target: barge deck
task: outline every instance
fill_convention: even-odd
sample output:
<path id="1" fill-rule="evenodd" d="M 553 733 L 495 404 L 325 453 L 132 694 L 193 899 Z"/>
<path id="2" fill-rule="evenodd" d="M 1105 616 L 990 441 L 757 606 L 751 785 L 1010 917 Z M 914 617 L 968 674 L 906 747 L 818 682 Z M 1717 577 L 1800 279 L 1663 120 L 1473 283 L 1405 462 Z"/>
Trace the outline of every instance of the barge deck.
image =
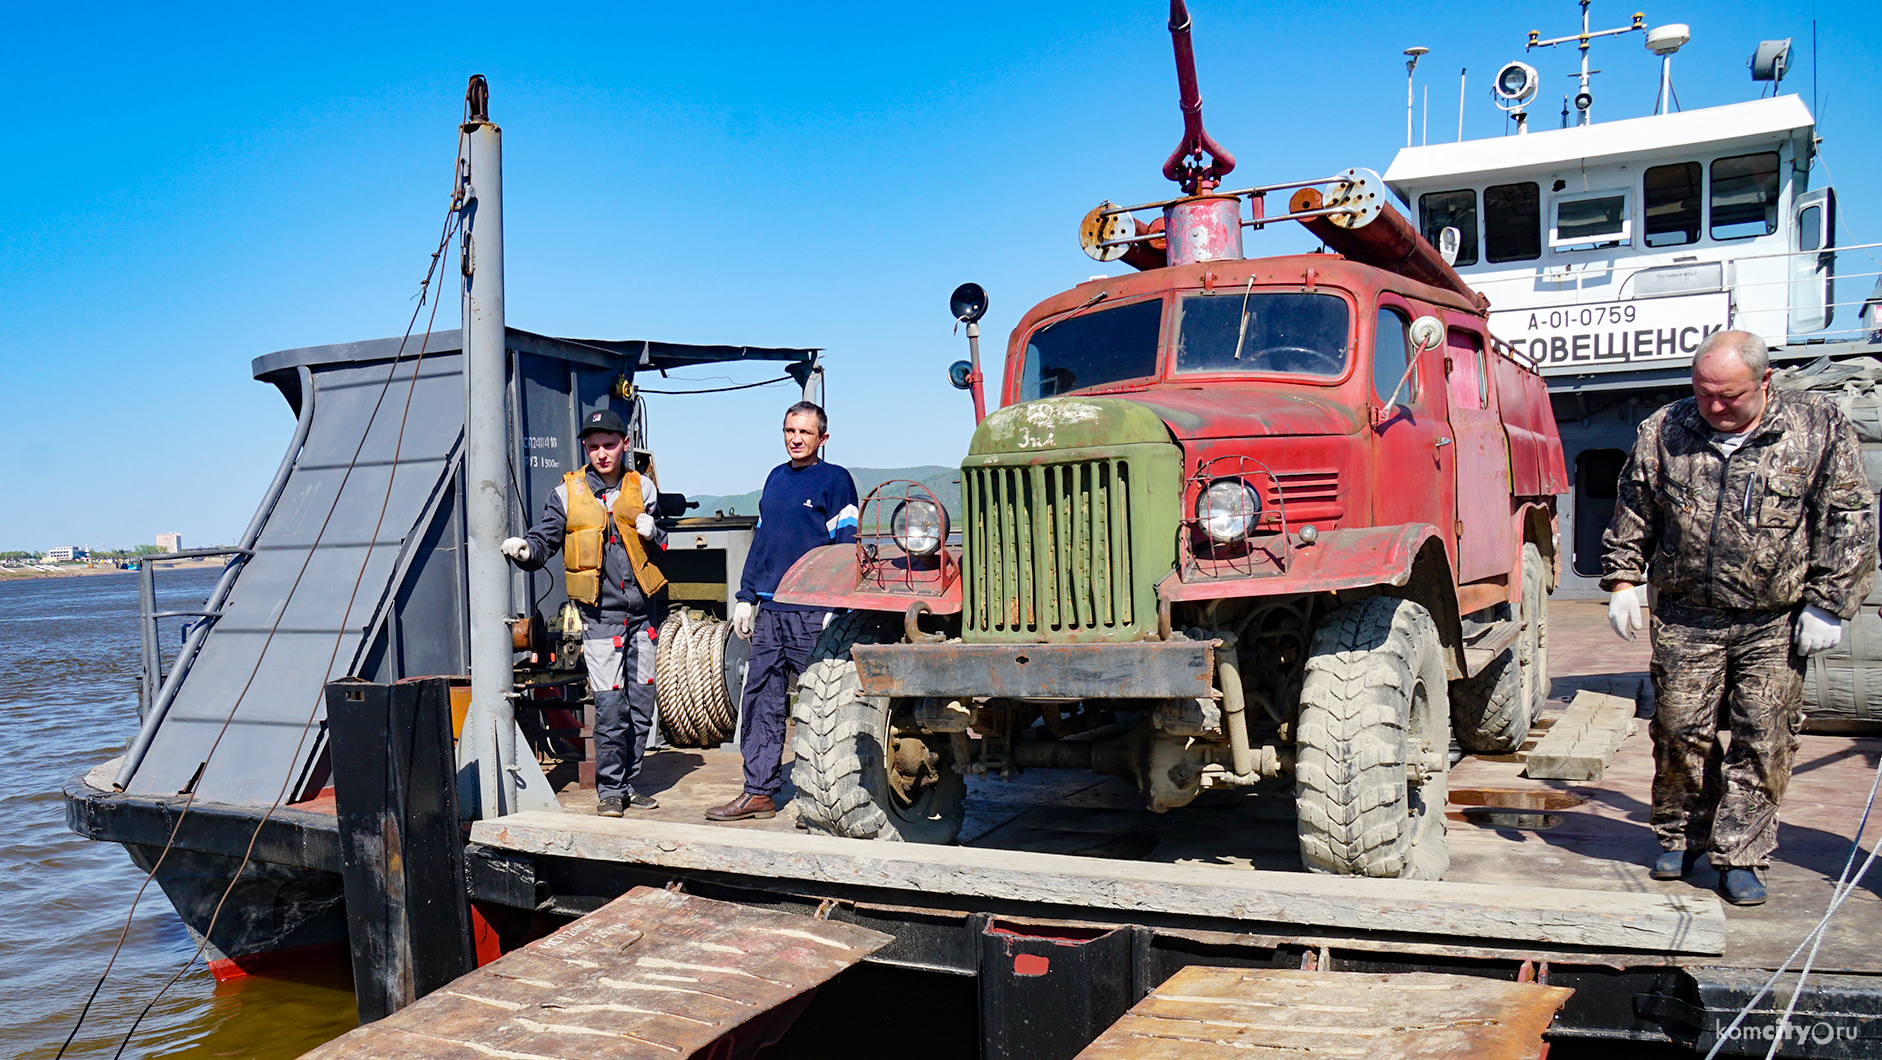
<path id="1" fill-rule="evenodd" d="M 1080 1007 L 1085 1024 L 1036 1028 L 1080 1048 L 1171 975 L 1188 966 L 1302 968 L 1320 971 L 1461 973 L 1574 988 L 1550 1036 L 1666 1043 L 1704 1050 L 1822 917 L 1849 852 L 1882 750 L 1882 739 L 1804 735 L 1789 793 L 1766 906 L 1740 909 L 1719 903 L 1709 867 L 1682 882 L 1650 881 L 1644 866 L 1656 848 L 1647 824 L 1651 753 L 1644 729 L 1623 743 L 1600 781 L 1541 781 L 1524 778 L 1522 755 L 1465 758 L 1453 768 L 1450 786 L 1451 871 L 1443 883 L 1339 879 L 1299 871 L 1288 790 L 1209 792 L 1185 809 L 1156 816 L 1122 783 L 1081 773 L 1035 770 L 1010 780 L 974 779 L 960 848 L 847 841 L 797 832 L 789 805 L 771 820 L 708 825 L 702 811 L 736 794 L 741 776 L 736 750 L 650 752 L 641 784 L 662 806 L 621 820 L 594 817 L 592 790 L 563 790 L 564 814 L 520 814 L 475 824 L 466 859 L 472 899 L 505 933 L 542 931 L 597 909 L 637 886 L 676 887 L 699 897 L 843 921 L 893 937 L 864 964 L 906 973 L 975 977 L 983 1023 L 1047 984 L 1016 972 L 1023 955 L 1049 960 L 1051 993 L 1113 1003 Z M 1829 1029 L 1828 1041 L 1786 1041 L 1779 1055 L 1873 1056 L 1882 1043 L 1882 886 L 1868 878 L 1838 910 L 1792 1022 Z M 1644 683 L 1648 648 L 1614 641 L 1599 603 L 1557 600 L 1551 607 L 1552 721 L 1582 689 L 1633 698 Z M 68 790 L 68 815 L 79 832 L 121 842 L 161 843 L 177 801 L 103 793 L 79 779 Z M 339 867 L 329 800 L 276 813 L 255 848 L 271 863 L 330 873 Z M 178 840 L 184 850 L 240 855 L 257 812 L 198 803 Z M 1776 1017 L 1768 997 L 1724 1050 L 1763 1053 Z M 985 1041 L 1008 1041 L 1015 1057 L 1047 1043 L 983 1030 Z M 1860 847 L 1873 850 L 1882 821 L 1872 821 Z"/>

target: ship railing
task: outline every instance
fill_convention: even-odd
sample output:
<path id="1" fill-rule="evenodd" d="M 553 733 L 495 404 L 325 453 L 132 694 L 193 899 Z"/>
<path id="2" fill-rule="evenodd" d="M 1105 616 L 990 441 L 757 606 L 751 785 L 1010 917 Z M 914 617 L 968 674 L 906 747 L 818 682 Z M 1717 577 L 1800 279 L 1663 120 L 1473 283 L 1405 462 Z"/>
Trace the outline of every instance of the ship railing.
<path id="1" fill-rule="evenodd" d="M 1724 289 L 1733 293 L 1772 288 L 1791 288 L 1801 285 L 1831 284 L 1857 292 L 1853 297 L 1808 303 L 1804 308 L 1822 308 L 1832 324 L 1840 319 L 1853 321 L 1845 326 L 1820 328 L 1815 331 L 1787 333 L 1787 345 L 1813 345 L 1844 342 L 1882 343 L 1882 293 L 1882 258 L 1875 253 L 1862 253 L 1874 267 L 1864 271 L 1839 271 L 1833 266 L 1826 272 L 1767 280 L 1736 279 Z M 1834 261 L 1840 253 L 1882 251 L 1882 241 L 1806 250 L 1735 254 L 1725 258 L 1675 264 L 1704 264 L 1778 259 L 1829 258 Z M 1467 281 L 1491 294 L 1494 307 L 1496 287 L 1507 284 L 1530 284 L 1536 277 L 1525 275 L 1489 278 L 1470 276 Z M 1791 312 L 1798 308 L 1787 298 L 1768 307 L 1734 305 L 1734 314 Z M 1635 272 L 1667 265 L 1662 261 L 1631 263 Z M 1715 288 L 1678 293 L 1707 294 Z M 1617 261 L 1611 264 L 1616 268 L 1629 267 Z"/>
<path id="2" fill-rule="evenodd" d="M 140 628 L 142 639 L 142 661 L 138 708 L 140 720 L 148 715 L 151 705 L 156 702 L 164 679 L 160 633 L 162 619 L 196 619 L 182 627 L 181 638 L 185 644 L 198 625 L 220 619 L 221 610 L 157 610 L 155 572 L 159 563 L 226 556 L 244 559 L 253 554 L 251 549 L 225 547 L 187 550 L 146 555 L 139 558 L 139 588 Z"/>

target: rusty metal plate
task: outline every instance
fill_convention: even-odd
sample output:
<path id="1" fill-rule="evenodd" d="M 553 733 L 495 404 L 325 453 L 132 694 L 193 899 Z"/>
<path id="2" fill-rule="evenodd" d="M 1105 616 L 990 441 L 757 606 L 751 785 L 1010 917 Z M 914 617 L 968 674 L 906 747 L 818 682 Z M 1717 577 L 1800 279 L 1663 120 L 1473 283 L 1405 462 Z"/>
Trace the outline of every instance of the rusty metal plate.
<path id="1" fill-rule="evenodd" d="M 350 1032 L 305 1055 L 302 1060 L 421 1060 L 480 1056 L 572 1060 L 687 1057 L 745 1026 L 765 1027 L 766 1016 L 823 983 L 888 942 L 890 936 L 851 925 L 753 909 L 642 886 L 558 931 L 455 981 L 386 1018 Z"/>
<path id="2" fill-rule="evenodd" d="M 1372 1060 L 1467 1058 L 1474 1060 L 1534 1060 L 1544 1053 L 1541 1037 L 1573 990 L 1438 973 L 1365 973 L 1192 967 L 1183 969 L 1143 999 L 1079 1055 L 1079 1060 L 1186 1060 L 1285 1054 Z"/>
<path id="3" fill-rule="evenodd" d="M 1210 695 L 1213 669 L 1213 641 L 1170 641 L 1105 644 L 940 644 L 856 645 L 852 651 L 864 694 L 904 697 L 974 695 L 1079 699 L 1088 698 L 1185 698 Z"/>

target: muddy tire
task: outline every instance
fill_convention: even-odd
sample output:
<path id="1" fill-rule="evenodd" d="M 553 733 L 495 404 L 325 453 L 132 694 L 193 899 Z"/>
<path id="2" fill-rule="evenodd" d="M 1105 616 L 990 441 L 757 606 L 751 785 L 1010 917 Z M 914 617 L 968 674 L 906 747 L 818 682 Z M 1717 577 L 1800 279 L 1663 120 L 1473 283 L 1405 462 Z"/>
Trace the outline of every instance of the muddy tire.
<path id="1" fill-rule="evenodd" d="M 845 837 L 944 844 L 956 839 L 962 823 L 965 783 L 953 769 L 946 736 L 924 736 L 913 728 L 899 729 L 895 708 L 905 701 L 863 696 L 850 651 L 855 644 L 891 643 L 901 638 L 896 619 L 865 611 L 837 616 L 819 638 L 805 672 L 799 678 L 792 749 L 795 759 L 792 773 L 800 816 L 811 831 Z"/>
<path id="2" fill-rule="evenodd" d="M 1524 696 L 1529 706 L 1528 724 L 1541 715 L 1549 700 L 1551 689 L 1547 658 L 1548 634 L 1548 564 L 1535 543 L 1525 543 L 1522 553 L 1521 614 L 1527 623 L 1515 646 Z M 1528 734 L 1525 725 L 1523 739 Z"/>
<path id="3" fill-rule="evenodd" d="M 1448 786 L 1449 707 L 1443 650 L 1433 621 L 1422 605 L 1381 595 L 1333 611 L 1315 633 L 1300 697 L 1295 777 L 1298 831 L 1303 862 L 1310 871 L 1332 874 L 1439 879 L 1449 867 L 1444 815 Z"/>
<path id="4" fill-rule="evenodd" d="M 1532 717 L 1516 648 L 1512 645 L 1474 677 L 1455 682 L 1450 687 L 1450 708 L 1452 725 L 1458 743 L 1467 751 L 1480 754 L 1509 754 L 1521 747 L 1531 727 Z"/>

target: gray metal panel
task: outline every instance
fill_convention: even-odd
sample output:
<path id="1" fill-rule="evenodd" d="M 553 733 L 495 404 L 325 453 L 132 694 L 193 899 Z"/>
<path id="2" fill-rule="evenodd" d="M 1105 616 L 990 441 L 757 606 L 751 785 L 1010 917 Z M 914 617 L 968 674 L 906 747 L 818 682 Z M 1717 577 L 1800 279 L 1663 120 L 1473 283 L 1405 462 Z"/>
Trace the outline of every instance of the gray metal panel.
<path id="1" fill-rule="evenodd" d="M 314 424 L 279 501 L 194 664 L 129 789 L 156 795 L 180 791 L 202 767 L 199 797 L 224 802 L 271 802 L 305 775 L 322 741 L 302 731 L 325 716 L 321 690 L 327 681 L 351 671 L 403 565 L 400 558 L 453 469 L 462 428 L 463 385 L 457 353 L 427 357 L 412 388 L 414 361 L 317 368 Z"/>

